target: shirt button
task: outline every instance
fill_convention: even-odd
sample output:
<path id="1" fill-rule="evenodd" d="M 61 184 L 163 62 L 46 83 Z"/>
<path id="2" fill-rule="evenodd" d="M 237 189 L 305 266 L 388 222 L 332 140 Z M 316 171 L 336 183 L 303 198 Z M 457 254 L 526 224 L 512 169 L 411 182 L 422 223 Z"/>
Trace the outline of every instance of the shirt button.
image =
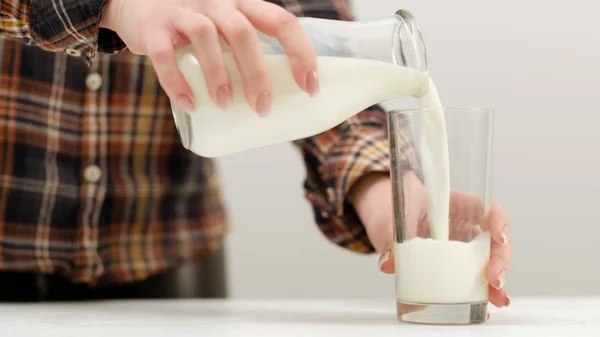
<path id="1" fill-rule="evenodd" d="M 329 202 L 331 203 L 335 203 L 335 192 L 333 188 L 329 187 L 326 192 L 327 192 L 327 197 Z"/>
<path id="2" fill-rule="evenodd" d="M 102 175 L 102 171 L 101 170 L 98 166 L 94 165 L 89 165 L 91 166 L 86 167 L 84 171 L 84 177 L 87 182 L 91 183 L 95 183 L 99 181 Z"/>
<path id="3" fill-rule="evenodd" d="M 96 91 L 101 87 L 102 83 L 102 78 L 100 74 L 96 73 L 92 73 L 87 76 L 87 77 L 85 82 L 88 89 L 92 91 Z"/>
<path id="4" fill-rule="evenodd" d="M 67 48 L 66 51 L 67 54 L 72 56 L 77 57 L 81 56 L 81 52 L 78 50 L 70 48 Z"/>

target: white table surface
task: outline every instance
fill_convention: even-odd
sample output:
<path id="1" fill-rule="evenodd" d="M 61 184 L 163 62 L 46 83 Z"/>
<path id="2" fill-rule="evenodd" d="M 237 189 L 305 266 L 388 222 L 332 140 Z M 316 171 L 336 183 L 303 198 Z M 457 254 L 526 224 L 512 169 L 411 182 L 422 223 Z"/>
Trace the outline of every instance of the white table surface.
<path id="1" fill-rule="evenodd" d="M 485 324 L 466 326 L 433 326 L 398 323 L 395 316 L 395 304 L 393 300 L 359 300 L 239 301 L 235 300 L 219 301 L 185 300 L 169 301 L 116 301 L 67 304 L 0 304 L 0 336 L 12 337 L 33 336 L 121 337 L 190 336 L 198 337 L 209 336 L 271 336 L 275 337 L 314 336 L 409 337 L 428 336 L 484 336 L 488 337 L 516 335 L 532 337 L 565 336 L 569 337 L 600 336 L 600 297 L 583 298 L 513 298 L 511 306 L 502 310 L 491 307 L 491 319 Z"/>

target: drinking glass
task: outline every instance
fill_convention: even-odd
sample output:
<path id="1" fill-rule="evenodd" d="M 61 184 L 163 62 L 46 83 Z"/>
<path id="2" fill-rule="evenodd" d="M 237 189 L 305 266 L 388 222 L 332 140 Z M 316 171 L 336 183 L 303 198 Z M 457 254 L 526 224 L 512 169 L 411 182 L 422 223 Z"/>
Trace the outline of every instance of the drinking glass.
<path id="1" fill-rule="evenodd" d="M 488 293 L 489 287 L 486 274 L 490 253 L 490 236 L 484 220 L 490 205 L 492 166 L 492 155 L 494 110 L 478 108 L 441 108 L 391 111 L 388 115 L 395 228 L 395 261 L 397 316 L 400 321 L 433 324 L 464 324 L 479 323 L 487 321 Z M 442 114 L 445 118 L 447 138 L 449 176 L 444 184 L 444 171 L 445 146 L 440 147 L 441 152 L 432 152 L 440 140 L 444 141 L 443 133 L 425 134 L 424 130 L 431 129 L 432 114 Z M 448 204 L 448 212 L 437 217 L 429 211 L 438 205 Z M 444 221 L 436 227 L 432 218 Z M 447 214 L 448 223 L 443 220 Z"/>

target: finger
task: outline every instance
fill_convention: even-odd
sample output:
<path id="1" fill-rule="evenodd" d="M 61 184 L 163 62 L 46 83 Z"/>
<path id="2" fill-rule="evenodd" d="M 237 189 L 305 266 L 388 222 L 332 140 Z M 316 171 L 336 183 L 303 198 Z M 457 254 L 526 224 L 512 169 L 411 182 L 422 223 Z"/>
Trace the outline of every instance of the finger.
<path id="1" fill-rule="evenodd" d="M 429 238 L 431 237 L 430 225 L 427 212 L 427 209 L 424 207 L 421 211 L 418 222 L 414 225 L 412 226 L 416 227 L 416 234 L 413 236 L 407 236 L 407 240 L 414 237 Z M 414 230 L 411 232 L 415 232 Z M 407 225 L 409 224 L 408 222 Z"/>
<path id="2" fill-rule="evenodd" d="M 489 294 L 488 296 L 489 302 L 499 308 L 504 307 L 508 307 L 510 304 L 510 298 L 504 289 L 496 289 L 490 286 L 489 289 Z"/>
<path id="3" fill-rule="evenodd" d="M 365 228 L 368 236 L 375 249 L 380 255 L 379 261 L 378 262 L 380 271 L 389 274 L 394 273 L 394 253 L 393 255 L 394 238 L 393 221 L 390 216 L 389 220 L 385 217 L 383 221 L 371 222 L 365 222 Z M 392 209 L 390 204 L 390 208 L 382 207 L 382 209 Z"/>
<path id="4" fill-rule="evenodd" d="M 483 199 L 477 196 L 469 195 L 460 191 L 452 190 L 450 196 L 450 206 L 449 215 L 452 220 L 462 220 L 466 223 L 474 225 L 482 224 L 485 212 L 485 205 Z"/>
<path id="5" fill-rule="evenodd" d="M 390 250 L 387 250 L 380 256 L 379 261 L 379 267 L 380 271 L 386 274 L 393 274 L 395 270 L 395 261 L 393 249 L 388 249 Z"/>
<path id="6" fill-rule="evenodd" d="M 153 34 L 153 38 L 147 41 L 146 51 L 151 60 L 160 84 L 167 94 L 174 102 L 177 107 L 187 111 L 193 110 L 194 104 L 192 91 L 177 65 L 174 49 L 171 37 L 167 31 L 156 30 Z"/>
<path id="7" fill-rule="evenodd" d="M 394 228 L 392 194 L 389 175 L 381 174 L 370 174 L 362 178 L 353 186 L 349 196 L 350 203 L 354 206 L 355 211 L 364 225 L 366 233 L 376 252 L 380 254 L 379 263 L 379 269 L 385 273 L 393 273 L 394 259 L 393 255 L 394 239 Z M 377 213 L 372 211 L 377 209 Z"/>
<path id="8" fill-rule="evenodd" d="M 510 245 L 504 246 L 499 246 L 493 243 L 491 248 L 490 257 L 487 268 L 487 277 L 489 284 L 493 287 L 497 289 L 503 288 L 506 282 L 507 272 L 510 266 L 510 256 L 511 252 L 509 250 Z"/>
<path id="9" fill-rule="evenodd" d="M 505 268 L 509 268 L 512 260 L 513 250 L 511 243 L 505 245 L 501 245 L 494 241 L 491 241 L 490 257 L 496 257 L 502 260 Z"/>
<path id="10" fill-rule="evenodd" d="M 480 226 L 479 225 L 475 225 L 470 228 L 470 237 L 468 238 L 469 239 L 464 241 L 470 241 L 477 237 L 478 235 L 482 233 L 482 230 Z"/>
<path id="11" fill-rule="evenodd" d="M 319 90 L 319 85 L 317 73 L 317 62 L 316 55 L 312 41 L 295 16 L 281 7 L 269 2 L 263 1 L 248 1 L 241 3 L 239 8 L 256 28 L 265 34 L 274 37 L 278 39 L 290 61 L 290 64 L 294 78 L 299 87 L 313 96 L 317 94 Z"/>
<path id="12" fill-rule="evenodd" d="M 474 225 L 466 223 L 464 220 L 463 223 L 458 225 L 457 230 L 450 231 L 450 239 L 456 241 L 470 242 L 478 236 L 482 231 L 479 225 Z"/>
<path id="13" fill-rule="evenodd" d="M 504 208 L 499 204 L 494 202 L 491 207 L 485 220 L 483 226 L 490 231 L 492 237 L 494 241 L 502 245 L 508 244 L 508 238 L 510 229 L 508 224 L 508 220 Z"/>
<path id="14" fill-rule="evenodd" d="M 221 33 L 232 51 L 243 81 L 245 95 L 248 102 L 251 107 L 262 116 L 266 116 L 270 113 L 272 101 L 269 75 L 264 55 L 260 47 L 257 32 L 245 16 L 238 11 L 227 9 L 216 9 L 208 13 L 209 18 L 214 22 L 217 28 Z"/>
<path id="15" fill-rule="evenodd" d="M 175 28 L 191 42 L 195 56 L 201 67 L 206 83 L 208 91 L 214 103 L 225 110 L 232 103 L 232 93 L 226 66 L 224 61 L 217 30 L 212 21 L 202 14 L 185 12 L 174 22 Z"/>

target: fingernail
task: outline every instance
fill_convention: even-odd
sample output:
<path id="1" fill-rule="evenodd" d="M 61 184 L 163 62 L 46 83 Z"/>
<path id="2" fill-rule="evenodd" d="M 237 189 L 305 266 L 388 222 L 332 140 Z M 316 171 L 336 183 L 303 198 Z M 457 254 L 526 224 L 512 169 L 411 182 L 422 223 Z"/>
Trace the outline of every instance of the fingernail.
<path id="1" fill-rule="evenodd" d="M 228 85 L 223 85 L 225 86 L 220 87 L 217 92 L 217 100 L 220 107 L 224 110 L 228 109 L 232 102 L 232 96 L 231 91 Z"/>
<path id="2" fill-rule="evenodd" d="M 258 96 L 256 101 L 257 111 L 261 116 L 266 117 L 270 115 L 272 102 L 271 101 L 271 96 L 266 92 Z"/>
<path id="3" fill-rule="evenodd" d="M 498 285 L 498 286 L 494 288 L 499 289 L 500 289 L 504 287 L 506 279 L 506 271 L 504 270 L 502 270 L 497 277 Z"/>
<path id="4" fill-rule="evenodd" d="M 506 293 L 505 305 L 503 306 L 507 307 L 509 306 L 511 302 L 510 299 L 509 295 L 507 294 Z"/>
<path id="5" fill-rule="evenodd" d="M 317 95 L 319 91 L 319 84 L 317 72 L 314 70 L 307 74 L 306 83 L 307 92 L 308 92 L 311 97 L 313 97 Z"/>
<path id="6" fill-rule="evenodd" d="M 175 101 L 175 105 L 179 108 L 189 112 L 193 109 L 193 104 L 189 96 L 184 94 L 177 97 Z"/>
<path id="7" fill-rule="evenodd" d="M 501 232 L 502 244 L 502 245 L 506 245 L 508 242 L 508 237 L 509 229 L 508 225 L 505 225 L 502 230 Z"/>
<path id="8" fill-rule="evenodd" d="M 390 251 L 387 251 L 381 255 L 379 259 L 378 265 L 380 270 L 382 269 L 383 264 L 389 260 L 390 255 Z"/>

